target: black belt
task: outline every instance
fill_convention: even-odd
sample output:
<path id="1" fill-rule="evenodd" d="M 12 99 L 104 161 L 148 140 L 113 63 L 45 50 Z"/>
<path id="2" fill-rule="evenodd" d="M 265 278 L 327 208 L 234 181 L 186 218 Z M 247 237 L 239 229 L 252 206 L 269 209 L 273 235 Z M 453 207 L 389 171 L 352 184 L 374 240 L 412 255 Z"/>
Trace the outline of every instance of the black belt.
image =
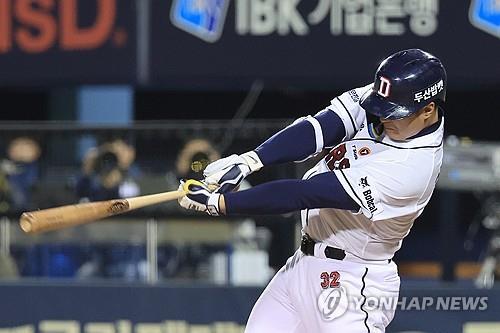
<path id="1" fill-rule="evenodd" d="M 310 256 L 314 256 L 314 247 L 316 243 L 309 235 L 306 234 L 302 236 L 301 247 L 301 251 L 305 254 Z M 346 254 L 344 250 L 337 248 L 329 246 L 326 246 L 325 250 L 324 251 L 326 257 L 331 259 L 342 260 L 345 258 Z"/>

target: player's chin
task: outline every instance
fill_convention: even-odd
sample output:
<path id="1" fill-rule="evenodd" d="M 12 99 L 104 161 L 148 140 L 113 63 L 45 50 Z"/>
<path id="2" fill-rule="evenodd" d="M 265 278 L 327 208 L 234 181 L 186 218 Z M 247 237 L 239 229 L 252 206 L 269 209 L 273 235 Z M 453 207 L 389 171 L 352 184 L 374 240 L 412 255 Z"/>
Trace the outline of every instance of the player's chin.
<path id="1" fill-rule="evenodd" d="M 397 141 L 405 140 L 405 138 L 398 130 L 390 128 L 385 128 L 386 135 L 391 139 Z"/>

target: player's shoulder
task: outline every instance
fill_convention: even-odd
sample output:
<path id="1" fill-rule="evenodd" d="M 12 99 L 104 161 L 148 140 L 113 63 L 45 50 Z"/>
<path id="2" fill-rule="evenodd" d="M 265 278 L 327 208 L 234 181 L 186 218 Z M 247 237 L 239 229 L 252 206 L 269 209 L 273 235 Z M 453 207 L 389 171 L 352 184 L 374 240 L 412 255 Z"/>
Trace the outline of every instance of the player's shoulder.
<path id="1" fill-rule="evenodd" d="M 355 88 L 354 88 L 345 92 L 331 100 L 331 105 L 325 109 L 335 112 L 343 122 L 346 130 L 346 139 L 350 139 L 363 127 L 366 120 L 366 113 L 359 103 L 364 93 L 369 89 L 371 89 L 371 85 Z"/>
<path id="2" fill-rule="evenodd" d="M 333 105 L 334 101 L 339 100 L 343 103 L 348 106 L 358 106 L 361 98 L 366 92 L 372 89 L 373 85 L 373 83 L 371 83 L 364 86 L 354 88 L 344 92 L 333 99 L 332 98 L 332 103 Z"/>

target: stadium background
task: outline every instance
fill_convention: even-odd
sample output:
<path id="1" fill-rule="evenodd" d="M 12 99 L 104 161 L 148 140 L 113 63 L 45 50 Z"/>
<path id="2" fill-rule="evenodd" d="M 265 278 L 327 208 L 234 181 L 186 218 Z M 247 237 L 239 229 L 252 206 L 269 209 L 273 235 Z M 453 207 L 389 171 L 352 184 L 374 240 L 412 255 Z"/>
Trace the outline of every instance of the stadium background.
<path id="1" fill-rule="evenodd" d="M 448 71 L 449 85 L 446 110 L 447 154 L 436 193 L 396 256 L 402 278 L 402 297 L 488 297 L 488 310 L 453 311 L 412 309 L 400 310 L 388 332 L 499 332 L 500 291 L 487 280 L 493 274 L 500 247 L 495 241 L 500 229 L 500 153 L 498 123 L 500 76 L 500 2 L 493 0 L 337 0 L 315 1 L 269 0 L 200 1 L 174 0 L 0 0 L 0 183 L 1 193 L 0 332 L 56 332 L 239 332 L 255 300 L 271 273 L 294 251 L 298 238 L 298 215 L 245 219 L 215 220 L 183 212 L 173 204 L 152 207 L 104 222 L 34 237 L 21 234 L 16 223 L 21 211 L 73 203 L 86 198 L 152 193 L 175 188 L 179 176 L 198 176 L 190 167 L 191 161 L 250 150 L 295 118 L 322 110 L 336 94 L 371 81 L 378 62 L 396 50 L 413 47 L 424 48 L 442 59 Z M 289 164 L 250 176 L 248 186 L 276 178 L 299 177 L 308 165 Z M 88 185 L 99 175 L 111 173 L 123 161 L 118 181 L 104 191 Z M 207 16 L 212 25 L 202 26 Z"/>

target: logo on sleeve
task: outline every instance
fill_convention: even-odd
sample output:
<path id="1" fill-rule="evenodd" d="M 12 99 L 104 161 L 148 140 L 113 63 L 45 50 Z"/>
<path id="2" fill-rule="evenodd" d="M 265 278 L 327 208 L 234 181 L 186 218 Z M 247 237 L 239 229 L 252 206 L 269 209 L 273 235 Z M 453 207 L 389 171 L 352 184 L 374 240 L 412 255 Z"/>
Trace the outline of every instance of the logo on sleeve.
<path id="1" fill-rule="evenodd" d="M 349 96 L 350 96 L 353 101 L 354 102 L 358 102 L 360 99 L 359 95 L 357 94 L 356 90 L 353 89 L 353 90 L 348 91 Z"/>

